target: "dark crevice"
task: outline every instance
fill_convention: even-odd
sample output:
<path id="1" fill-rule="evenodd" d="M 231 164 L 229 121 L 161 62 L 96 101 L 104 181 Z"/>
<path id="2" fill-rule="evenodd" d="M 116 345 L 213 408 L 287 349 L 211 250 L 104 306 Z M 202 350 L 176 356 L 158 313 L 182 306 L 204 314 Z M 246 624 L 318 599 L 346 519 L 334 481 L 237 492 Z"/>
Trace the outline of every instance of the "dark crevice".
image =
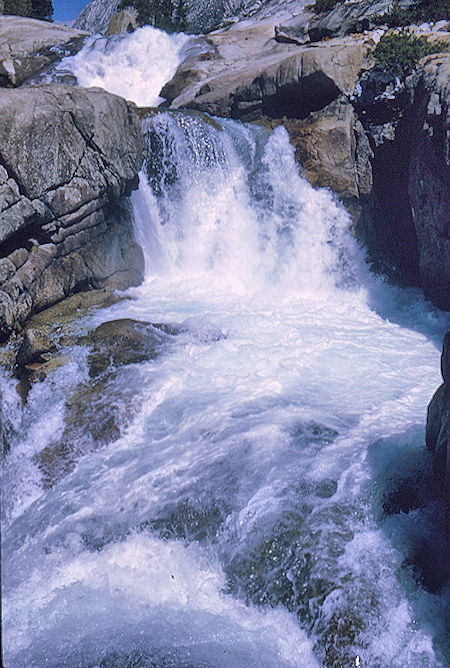
<path id="1" fill-rule="evenodd" d="M 0 245 L 0 258 L 4 258 L 8 256 L 16 250 L 24 248 L 29 251 L 38 244 L 39 245 L 51 243 L 51 233 L 43 229 L 40 222 L 33 220 L 32 221 L 18 230 Z"/>

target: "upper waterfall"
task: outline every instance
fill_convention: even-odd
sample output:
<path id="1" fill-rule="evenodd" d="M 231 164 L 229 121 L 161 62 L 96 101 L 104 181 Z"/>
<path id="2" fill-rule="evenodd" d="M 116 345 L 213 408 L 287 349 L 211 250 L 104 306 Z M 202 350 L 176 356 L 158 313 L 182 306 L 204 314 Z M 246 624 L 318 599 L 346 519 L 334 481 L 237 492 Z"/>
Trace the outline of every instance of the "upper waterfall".
<path id="1" fill-rule="evenodd" d="M 126 98 L 141 106 L 156 106 L 163 100 L 159 96 L 162 87 L 174 74 L 182 58 L 183 49 L 189 38 L 182 34 L 171 35 L 147 25 L 130 34 L 107 37 L 94 36 L 89 39 L 84 47 L 76 56 L 63 59 L 56 70 L 70 71 L 77 79 L 79 85 L 87 87 L 96 86 Z"/>

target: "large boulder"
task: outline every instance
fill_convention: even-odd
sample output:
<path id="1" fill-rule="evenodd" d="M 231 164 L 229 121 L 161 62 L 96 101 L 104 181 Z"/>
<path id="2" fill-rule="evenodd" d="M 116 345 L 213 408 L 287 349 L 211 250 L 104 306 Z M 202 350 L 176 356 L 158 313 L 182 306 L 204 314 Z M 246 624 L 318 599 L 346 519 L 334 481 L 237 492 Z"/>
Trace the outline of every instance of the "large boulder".
<path id="1" fill-rule="evenodd" d="M 18 16 L 0 16 L 0 86 L 19 85 L 62 56 L 76 53 L 83 45 L 86 35 L 63 25 L 57 25 L 44 21 Z"/>
<path id="2" fill-rule="evenodd" d="M 369 143 L 361 124 L 356 118 L 352 106 L 345 97 L 341 96 L 322 110 L 310 113 L 306 119 L 285 119 L 283 123 L 289 134 L 291 142 L 296 150 L 296 158 L 302 166 L 309 181 L 315 186 L 328 187 L 346 200 L 370 193 L 372 188 L 372 173 L 370 160 L 372 153 Z"/>
<path id="3" fill-rule="evenodd" d="M 130 209 L 124 198 L 137 184 L 137 175 L 146 152 L 138 115 L 134 105 L 99 89 L 83 89 L 58 85 L 45 85 L 31 88 L 0 89 L 0 146 L 0 337 L 3 341 L 15 329 L 20 328 L 30 315 L 81 289 L 111 286 L 123 288 L 141 281 L 143 268 L 142 252 L 134 241 Z"/>

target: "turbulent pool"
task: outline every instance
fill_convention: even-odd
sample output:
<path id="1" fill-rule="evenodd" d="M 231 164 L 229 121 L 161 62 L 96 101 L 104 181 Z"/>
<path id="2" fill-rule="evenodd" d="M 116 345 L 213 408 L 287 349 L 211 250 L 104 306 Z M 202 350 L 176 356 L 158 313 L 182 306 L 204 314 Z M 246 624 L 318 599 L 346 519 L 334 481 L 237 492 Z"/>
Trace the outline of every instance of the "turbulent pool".
<path id="1" fill-rule="evenodd" d="M 216 668 L 344 666 L 437 668 L 448 665 L 448 589 L 445 585 L 445 550 L 442 509 L 431 487 L 430 461 L 424 446 L 425 407 L 439 382 L 439 347 L 447 325 L 445 315 L 424 301 L 419 291 L 388 286 L 368 273 L 362 252 L 349 232 L 350 218 L 328 191 L 313 189 L 299 173 L 287 134 L 193 114 L 163 112 L 143 122 L 150 152 L 133 200 L 137 236 L 146 256 L 146 280 L 124 300 L 85 319 L 79 326 L 90 329 L 105 321 L 123 318 L 168 325 L 152 358 L 115 369 L 92 403 L 88 351 L 82 345 L 67 349 L 68 363 L 34 386 L 23 409 L 10 379 L 2 375 L 4 428 L 11 444 L 3 466 L 3 649 L 5 666 L 198 667 Z M 140 32 L 105 47 L 125 61 L 128 47 L 132 69 L 124 95 L 142 101 L 154 104 L 161 84 L 136 73 L 141 48 L 146 49 L 145 68 L 151 51 Z M 91 429 L 89 439 L 76 428 L 81 413 L 72 410 L 74 393 L 82 404 L 83 387 L 94 424 L 100 413 L 113 412 L 119 432 L 106 442 Z M 91 63 L 95 86 L 116 76 L 91 44 L 71 66 L 74 72 L 84 57 Z M 178 54 L 184 38 L 170 38 L 166 44 Z"/>

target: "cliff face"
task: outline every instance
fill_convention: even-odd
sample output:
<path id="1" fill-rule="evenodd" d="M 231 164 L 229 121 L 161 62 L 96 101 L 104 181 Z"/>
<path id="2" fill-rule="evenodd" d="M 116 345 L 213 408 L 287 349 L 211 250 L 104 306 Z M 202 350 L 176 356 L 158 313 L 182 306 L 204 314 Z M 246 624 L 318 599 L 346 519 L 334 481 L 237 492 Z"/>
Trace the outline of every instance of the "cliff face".
<path id="1" fill-rule="evenodd" d="M 138 117 L 133 105 L 98 89 L 87 90 L 59 85 L 0 90 L 0 234 L 0 340 L 5 340 L 14 329 L 20 328 L 33 312 L 39 311 L 77 290 L 108 285 L 123 288 L 141 281 L 143 268 L 142 254 L 133 238 L 130 215 L 124 197 L 136 184 L 136 177 L 144 156 L 144 145 Z"/>

